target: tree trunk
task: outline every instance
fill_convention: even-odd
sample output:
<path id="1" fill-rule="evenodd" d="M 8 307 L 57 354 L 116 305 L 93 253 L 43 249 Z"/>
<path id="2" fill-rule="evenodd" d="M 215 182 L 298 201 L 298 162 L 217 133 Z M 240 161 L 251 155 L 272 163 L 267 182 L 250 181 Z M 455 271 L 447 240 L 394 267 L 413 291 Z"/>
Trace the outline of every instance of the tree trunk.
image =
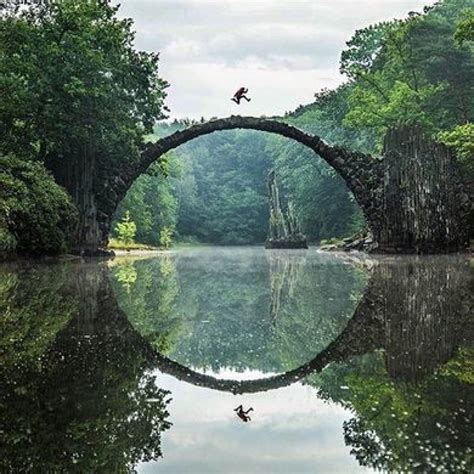
<path id="1" fill-rule="evenodd" d="M 57 183 L 64 187 L 72 197 L 79 211 L 79 222 L 76 230 L 75 241 L 73 252 L 82 255 L 102 255 L 109 254 L 106 250 L 112 216 L 99 211 L 97 203 L 97 186 L 96 163 L 95 156 L 86 151 L 82 156 L 74 159 L 55 158 L 47 161 L 47 166 L 52 172 Z"/>

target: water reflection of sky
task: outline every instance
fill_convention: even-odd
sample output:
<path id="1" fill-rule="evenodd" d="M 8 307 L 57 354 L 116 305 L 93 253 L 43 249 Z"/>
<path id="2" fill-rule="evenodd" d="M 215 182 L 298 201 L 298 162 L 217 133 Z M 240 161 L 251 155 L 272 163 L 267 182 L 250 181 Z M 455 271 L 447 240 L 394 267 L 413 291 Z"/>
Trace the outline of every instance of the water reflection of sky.
<path id="1" fill-rule="evenodd" d="M 173 399 L 170 405 L 172 429 L 163 434 L 163 458 L 156 462 L 140 464 L 138 471 L 142 473 L 160 472 L 173 473 L 269 473 L 333 473 L 366 472 L 349 453 L 349 448 L 345 446 L 341 430 L 343 421 L 350 418 L 350 413 L 342 407 L 324 402 L 318 398 L 314 388 L 299 383 L 274 391 L 242 395 L 234 395 L 199 387 L 179 381 L 172 377 L 158 373 L 157 382 L 159 386 L 171 391 Z M 226 370 L 209 374 L 220 378 L 251 379 L 270 376 L 257 371 L 237 372 Z M 253 407 L 255 411 L 250 413 L 252 421 L 248 423 L 240 422 L 233 409 L 241 404 L 246 408 Z"/>

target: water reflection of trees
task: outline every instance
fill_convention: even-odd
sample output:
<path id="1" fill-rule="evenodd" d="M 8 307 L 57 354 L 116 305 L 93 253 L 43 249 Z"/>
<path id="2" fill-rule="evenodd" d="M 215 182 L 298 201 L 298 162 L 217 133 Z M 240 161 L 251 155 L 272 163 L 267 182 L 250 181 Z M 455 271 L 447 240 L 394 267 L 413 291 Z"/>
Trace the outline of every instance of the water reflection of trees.
<path id="1" fill-rule="evenodd" d="M 351 317 L 364 289 L 366 276 L 364 272 L 326 256 L 316 256 L 308 260 L 304 252 L 248 252 L 244 258 L 236 253 L 226 252 L 218 259 L 211 252 L 182 253 L 175 258 L 135 261 L 134 268 L 139 277 L 129 292 L 122 284 L 114 283 L 119 303 L 126 313 L 132 325 L 156 348 L 159 334 L 165 334 L 169 343 L 164 353 L 186 366 L 217 371 L 225 367 L 237 370 L 255 369 L 265 372 L 280 372 L 294 368 L 309 360 L 332 341 L 343 329 Z M 162 271 L 165 262 L 171 262 L 171 271 L 164 275 Z M 122 265 L 118 264 L 112 270 L 116 280 Z"/>
<path id="2" fill-rule="evenodd" d="M 313 372 L 320 372 L 306 378 L 305 382 L 316 387 L 322 397 L 351 409 L 354 415 L 343 427 L 344 438 L 361 465 L 392 471 L 429 471 L 466 472 L 470 469 L 472 438 L 470 427 L 472 420 L 472 356 L 469 317 L 472 306 L 472 292 L 470 271 L 465 260 L 449 258 L 403 258 L 380 260 L 374 267 L 366 290 L 348 324 L 330 344 L 311 361 L 283 374 L 255 381 L 220 380 L 200 374 L 172 361 L 159 360 L 160 369 L 188 382 L 237 393 L 267 390 L 289 384 Z M 269 315 L 266 328 L 289 342 L 278 346 L 280 360 L 290 360 L 291 343 L 306 355 L 305 345 L 298 342 L 298 335 L 311 333 L 315 317 L 314 306 L 321 313 L 323 294 L 318 292 L 319 282 L 305 270 L 308 264 L 304 256 L 269 254 L 266 270 L 272 297 L 261 302 L 262 314 Z M 204 286 L 208 298 L 215 283 L 211 275 L 205 275 L 211 286 Z M 224 289 L 228 283 L 224 280 L 218 285 L 220 298 L 225 298 L 227 293 Z M 220 358 L 213 368 L 219 370 L 221 362 L 233 359 Z M 248 360 L 244 352 L 239 355 L 245 367 Z M 198 352 L 190 362 L 201 360 L 202 354 Z M 311 314 L 311 318 L 299 318 L 300 314 Z M 243 294 L 252 295 L 250 285 Z M 197 346 L 205 353 L 209 346 Z"/>
<path id="3" fill-rule="evenodd" d="M 130 322 L 140 335 L 144 338 L 158 351 L 165 354 L 169 353 L 183 333 L 186 331 L 187 319 L 177 307 L 180 288 L 178 274 L 173 260 L 168 255 L 164 255 L 160 258 L 143 260 L 131 259 L 121 259 L 111 264 L 111 280 L 116 297 L 120 307 L 124 310 Z M 133 275 L 134 282 L 130 284 L 131 278 L 127 275 Z"/>
<path id="4" fill-rule="evenodd" d="M 392 471 L 419 471 L 468 472 L 472 465 L 472 344 L 472 282 L 469 268 L 463 259 L 383 259 L 374 267 L 369 283 L 352 316 L 319 354 L 311 353 L 313 359 L 297 368 L 291 351 L 307 351 L 299 338 L 305 332 L 313 338 L 315 308 L 300 293 L 313 292 L 313 298 L 323 298 L 322 291 L 348 281 L 341 278 L 341 266 L 328 269 L 330 278 L 300 271 L 309 264 L 298 259 L 290 262 L 269 261 L 260 277 L 270 281 L 288 280 L 275 288 L 280 300 L 276 306 L 243 276 L 236 284 L 246 291 L 230 300 L 235 306 L 241 297 L 262 310 L 263 334 L 278 334 L 282 341 L 272 355 L 295 369 L 258 381 L 219 381 L 166 358 L 163 353 L 173 354 L 174 346 L 195 327 L 191 311 L 203 316 L 203 300 L 215 290 L 226 299 L 231 277 L 225 274 L 222 282 L 211 277 L 201 298 L 179 292 L 199 289 L 179 273 L 180 265 L 190 266 L 190 261 L 174 262 L 169 259 L 149 264 L 131 263 L 135 282 L 121 272 L 121 283 L 114 284 L 121 310 L 104 268 L 96 265 L 55 266 L 3 272 L 0 287 L 3 319 L 0 346 L 2 358 L 0 404 L 2 451 L 1 470 L 22 471 L 34 466 L 43 471 L 67 470 L 78 471 L 130 468 L 141 459 L 154 459 L 161 454 L 160 433 L 168 427 L 166 404 L 169 395 L 157 387 L 149 369 L 157 367 L 187 382 L 233 392 L 268 390 L 301 380 L 317 389 L 321 397 L 349 408 L 354 416 L 342 426 L 345 440 L 361 465 Z M 318 312 L 347 308 L 347 298 L 333 306 L 315 305 Z M 247 345 L 238 347 L 219 363 L 232 362 Z M 258 360 L 244 353 L 242 367 Z M 219 308 L 211 317 L 221 317 L 228 308 Z M 126 315 L 134 311 L 136 319 L 132 325 Z M 272 324 L 271 308 L 279 307 Z M 296 312 L 310 316 L 290 319 Z M 209 340 L 199 350 L 209 350 Z M 195 276 L 203 269 L 198 266 L 193 271 Z M 235 264 L 227 270 L 235 273 Z M 268 361 L 262 361 L 264 371 Z"/>
<path id="5" fill-rule="evenodd" d="M 144 350 L 141 339 L 122 332 L 116 320 L 121 316 L 109 287 L 105 269 L 96 265 L 67 267 L 55 265 L 49 268 L 33 269 L 19 273 L 2 273 L 1 282 L 3 308 L 1 351 L 2 355 L 0 405 L 2 455 L 0 461 L 0 471 L 5 472 L 119 472 L 132 469 L 138 461 L 155 459 L 161 455 L 161 432 L 169 427 L 167 408 L 168 394 L 157 387 L 154 378 L 150 373 L 150 359 Z"/>
<path id="6" fill-rule="evenodd" d="M 380 326 L 378 342 L 366 355 L 350 359 L 342 364 L 332 364 L 321 373 L 308 378 L 306 382 L 318 388 L 320 395 L 351 409 L 354 415 L 343 427 L 345 440 L 360 463 L 365 466 L 396 472 L 470 472 L 472 468 L 472 405 L 474 401 L 472 369 L 472 278 L 467 262 L 461 259 L 423 258 L 380 262 L 372 278 L 373 307 L 379 314 Z"/>

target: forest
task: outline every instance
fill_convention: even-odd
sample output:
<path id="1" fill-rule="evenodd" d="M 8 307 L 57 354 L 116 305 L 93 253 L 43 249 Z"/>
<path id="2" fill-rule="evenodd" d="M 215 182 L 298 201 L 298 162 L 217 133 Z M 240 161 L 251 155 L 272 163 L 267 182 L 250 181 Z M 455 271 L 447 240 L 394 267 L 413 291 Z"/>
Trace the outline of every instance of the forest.
<path id="1" fill-rule="evenodd" d="M 267 174 L 274 168 L 286 199 L 292 202 L 303 230 L 311 242 L 349 236 L 364 229 L 364 218 L 357 204 L 341 178 L 322 159 L 315 159 L 312 152 L 299 144 L 270 134 L 250 131 L 228 131 L 196 139 L 168 155 L 166 174 L 156 168 L 137 180 L 118 209 L 116 219 L 121 220 L 127 210 L 137 226 L 137 240 L 154 245 L 160 245 L 160 231 L 164 228 L 172 229 L 175 240 L 227 245 L 255 244 L 264 242 L 267 234 L 268 211 Z M 380 23 L 355 32 L 340 58 L 340 71 L 348 80 L 336 90 L 324 90 L 315 94 L 315 101 L 280 118 L 306 131 L 319 135 L 327 141 L 376 155 L 380 153 L 384 134 L 390 126 L 400 122 L 422 124 L 427 131 L 456 150 L 465 181 L 472 189 L 474 168 L 474 101 L 473 97 L 474 77 L 472 10 L 474 3 L 469 1 L 444 1 L 425 9 L 424 14 L 413 14 L 404 20 Z M 161 123 L 155 126 L 153 135 L 146 138 L 152 141 L 190 125 L 193 121 L 185 120 Z"/>
<path id="2" fill-rule="evenodd" d="M 71 201 L 78 196 L 63 193 L 79 169 L 96 169 L 95 163 L 102 163 L 100 174 L 137 160 L 144 143 L 152 141 L 193 124 L 189 119 L 167 121 L 166 92 L 168 85 L 158 72 L 159 54 L 135 51 L 132 19 L 118 19 L 118 8 L 107 2 L 66 2 L 38 5 L 26 10 L 5 7 L 0 15 L 0 248 L 2 254 L 13 252 L 35 254 L 67 252 L 80 216 Z M 301 226 L 310 242 L 348 236 L 365 228 L 364 218 L 354 198 L 336 172 L 298 143 L 266 133 L 236 130 L 202 137 L 178 148 L 136 181 L 115 213 L 113 236 L 118 237 L 120 221 L 133 239 L 144 244 L 169 246 L 171 241 L 231 245 L 264 243 L 269 219 L 267 184 L 268 173 L 274 169 L 285 201 L 291 202 Z M 463 179 L 472 196 L 474 169 L 474 94 L 474 29 L 473 0 L 442 0 L 404 19 L 374 24 L 353 33 L 340 57 L 340 71 L 346 80 L 337 89 L 317 91 L 312 102 L 278 118 L 328 141 L 378 156 L 381 151 L 384 134 L 391 125 L 417 123 L 428 133 L 453 149 L 462 168 Z M 31 199 L 37 193 L 45 194 L 43 199 Z"/>

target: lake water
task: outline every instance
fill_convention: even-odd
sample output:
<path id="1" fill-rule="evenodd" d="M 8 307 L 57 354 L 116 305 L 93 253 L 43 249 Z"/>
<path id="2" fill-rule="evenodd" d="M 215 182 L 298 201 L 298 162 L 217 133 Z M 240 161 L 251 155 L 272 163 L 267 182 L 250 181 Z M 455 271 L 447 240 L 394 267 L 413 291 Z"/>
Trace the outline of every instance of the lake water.
<path id="1" fill-rule="evenodd" d="M 298 251 L 268 251 L 258 248 L 208 248 L 178 250 L 152 257 L 121 257 L 111 261 L 18 262 L 0 265 L 0 472 L 337 473 L 385 471 L 396 472 L 472 472 L 474 441 L 472 431 L 474 395 L 473 304 L 473 268 L 466 256 L 414 257 L 374 257 L 322 253 L 313 249 Z M 251 420 L 244 422 L 234 410 L 241 406 Z"/>

